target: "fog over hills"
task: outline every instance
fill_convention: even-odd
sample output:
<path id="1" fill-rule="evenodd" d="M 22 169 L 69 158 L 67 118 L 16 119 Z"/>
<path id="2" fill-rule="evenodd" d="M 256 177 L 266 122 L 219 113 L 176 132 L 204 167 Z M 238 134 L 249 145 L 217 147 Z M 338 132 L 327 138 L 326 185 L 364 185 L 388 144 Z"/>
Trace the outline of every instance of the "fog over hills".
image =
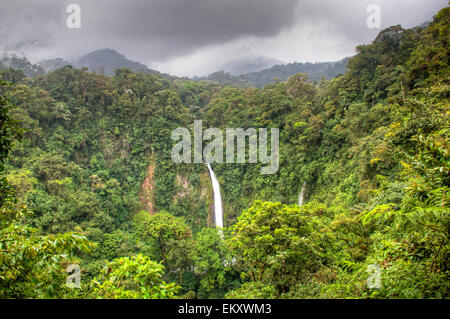
<path id="1" fill-rule="evenodd" d="M 268 57 L 258 56 L 253 57 L 239 58 L 227 63 L 220 67 L 217 68 L 231 74 L 231 75 L 236 76 L 248 73 L 256 72 L 264 70 L 280 64 L 284 64 L 284 62 L 280 60 Z"/>
<path id="2" fill-rule="evenodd" d="M 193 80 L 200 81 L 204 80 L 216 82 L 223 85 L 252 86 L 260 88 L 268 84 L 273 83 L 275 79 L 286 80 L 291 76 L 298 73 L 304 73 L 308 75 L 311 81 L 317 81 L 323 78 L 330 79 L 344 73 L 349 58 L 334 62 L 304 63 L 297 62 L 286 64 L 281 64 L 279 60 L 263 57 L 255 57 L 253 58 L 244 58 L 235 60 L 222 66 L 220 71 L 216 72 L 204 77 L 194 77 Z M 10 67 L 20 70 L 26 75 L 32 77 L 50 72 L 67 65 L 71 65 L 76 68 L 86 68 L 90 71 L 109 76 L 113 76 L 116 69 L 125 68 L 129 69 L 134 72 L 157 74 L 166 78 L 177 78 L 166 74 L 162 74 L 155 70 L 150 69 L 144 64 L 128 59 L 122 54 L 113 49 L 106 48 L 93 51 L 78 58 L 73 61 L 67 61 L 61 58 L 45 59 L 32 64 L 33 58 L 22 56 L 12 53 L 4 53 L 0 59 L 0 69 L 4 69 Z"/>

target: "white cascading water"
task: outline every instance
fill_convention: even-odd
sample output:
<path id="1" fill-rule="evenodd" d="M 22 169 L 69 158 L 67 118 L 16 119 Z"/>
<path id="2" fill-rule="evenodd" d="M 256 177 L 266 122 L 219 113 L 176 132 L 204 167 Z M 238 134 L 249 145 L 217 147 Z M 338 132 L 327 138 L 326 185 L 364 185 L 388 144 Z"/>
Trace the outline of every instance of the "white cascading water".
<path id="1" fill-rule="evenodd" d="M 303 205 L 305 189 L 306 189 L 306 182 L 304 182 L 301 189 L 298 199 L 298 206 L 302 206 Z"/>
<path id="2" fill-rule="evenodd" d="M 214 205 L 215 223 L 216 227 L 223 228 L 223 215 L 222 202 L 220 190 L 220 186 L 216 177 L 209 163 L 206 163 L 206 164 L 208 168 L 211 179 L 213 189 L 214 197 Z"/>

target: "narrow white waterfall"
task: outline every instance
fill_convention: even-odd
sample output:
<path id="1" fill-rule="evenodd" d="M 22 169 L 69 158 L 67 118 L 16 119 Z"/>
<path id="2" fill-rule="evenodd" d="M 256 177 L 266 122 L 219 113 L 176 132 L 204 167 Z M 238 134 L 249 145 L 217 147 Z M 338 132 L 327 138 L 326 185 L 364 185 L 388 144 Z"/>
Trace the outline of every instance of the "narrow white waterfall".
<path id="1" fill-rule="evenodd" d="M 220 186 L 214 173 L 209 163 L 206 163 L 207 166 L 210 174 L 213 189 L 214 197 L 214 207 L 215 221 L 216 227 L 223 228 L 223 215 L 222 202 L 220 190 Z"/>
<path id="2" fill-rule="evenodd" d="M 302 206 L 303 205 L 305 189 L 306 189 L 306 182 L 304 182 L 302 186 L 301 190 L 299 194 L 298 201 L 298 206 Z"/>

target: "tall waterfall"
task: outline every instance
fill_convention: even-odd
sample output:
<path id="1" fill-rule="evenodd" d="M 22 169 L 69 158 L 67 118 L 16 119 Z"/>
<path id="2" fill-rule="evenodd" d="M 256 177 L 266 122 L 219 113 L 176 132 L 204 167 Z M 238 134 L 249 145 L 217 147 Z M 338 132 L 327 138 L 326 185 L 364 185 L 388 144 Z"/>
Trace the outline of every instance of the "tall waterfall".
<path id="1" fill-rule="evenodd" d="M 306 189 L 306 182 L 304 182 L 302 186 L 301 190 L 299 194 L 298 201 L 298 206 L 302 206 L 303 205 L 305 189 Z"/>
<path id="2" fill-rule="evenodd" d="M 216 227 L 223 228 L 223 212 L 221 195 L 220 190 L 220 186 L 216 177 L 209 163 L 206 163 L 206 164 L 208 168 L 211 179 L 213 189 L 214 197 L 214 205 L 215 223 Z"/>

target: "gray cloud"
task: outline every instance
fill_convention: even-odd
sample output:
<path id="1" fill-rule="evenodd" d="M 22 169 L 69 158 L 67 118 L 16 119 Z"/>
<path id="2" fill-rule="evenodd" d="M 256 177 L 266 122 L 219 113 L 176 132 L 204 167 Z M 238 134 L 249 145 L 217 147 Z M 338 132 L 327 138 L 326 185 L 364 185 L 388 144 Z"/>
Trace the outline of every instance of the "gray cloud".
<path id="1" fill-rule="evenodd" d="M 354 52 L 355 45 L 371 41 L 380 30 L 366 28 L 367 5 L 371 3 L 379 4 L 382 8 L 382 27 L 399 24 L 410 27 L 431 19 L 433 14 L 447 5 L 447 0 L 232 0 L 65 0 L 16 0 L 0 3 L 0 50 L 17 50 L 39 57 L 61 56 L 67 58 L 74 57 L 92 50 L 108 47 L 116 49 L 128 57 L 153 65 L 160 65 L 167 70 L 180 69 L 179 73 L 194 74 L 196 68 L 203 67 L 203 72 L 214 71 L 214 61 L 221 60 L 222 62 L 249 55 L 249 42 L 255 55 L 265 55 L 290 62 L 295 60 L 310 61 L 339 58 Z M 81 6 L 82 26 L 81 30 L 70 30 L 64 25 L 68 14 L 64 11 L 69 3 L 76 3 Z"/>
<path id="2" fill-rule="evenodd" d="M 150 55 L 157 59 L 166 58 L 186 53 L 203 46 L 226 42 L 247 35 L 262 37 L 272 36 L 295 23 L 295 8 L 297 0 L 184 0 L 158 0 L 146 1 L 138 0 L 124 1 L 120 0 L 96 1 L 73 1 L 80 5 L 82 12 L 82 28 L 78 30 L 67 30 L 64 25 L 65 8 L 70 2 L 57 2 L 48 0 L 34 1 L 19 0 L 19 1 L 1 5 L 0 20 L 5 22 L 0 33 L 3 43 L 12 47 L 22 47 L 22 39 L 44 44 L 51 40 L 58 41 L 70 40 L 74 46 L 90 46 L 93 41 L 105 46 L 106 42 L 127 44 L 133 47 L 143 47 L 151 50 Z M 48 32 L 52 27 L 54 32 Z"/>
<path id="3" fill-rule="evenodd" d="M 322 20 L 333 27 L 334 31 L 357 43 L 364 43 L 373 40 L 380 30 L 376 29 L 370 29 L 366 27 L 366 21 L 369 14 L 366 10 L 370 4 L 376 4 L 380 6 L 381 10 L 381 20 L 382 28 L 400 24 L 407 28 L 416 26 L 426 21 L 430 21 L 435 13 L 448 4 L 448 0 L 322 0 L 318 1 L 300 0 L 297 19 L 302 20 L 305 25 L 317 23 Z"/>

